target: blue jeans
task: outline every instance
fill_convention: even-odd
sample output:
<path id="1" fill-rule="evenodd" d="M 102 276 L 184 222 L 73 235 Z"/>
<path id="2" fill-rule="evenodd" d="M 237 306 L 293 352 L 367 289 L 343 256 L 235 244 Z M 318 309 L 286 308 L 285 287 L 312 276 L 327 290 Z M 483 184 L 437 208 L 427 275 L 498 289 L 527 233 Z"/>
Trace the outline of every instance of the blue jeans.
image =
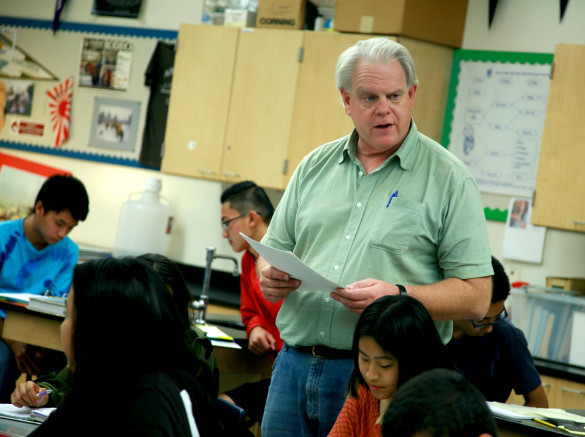
<path id="1" fill-rule="evenodd" d="M 332 428 L 345 401 L 347 384 L 353 365 L 352 359 L 329 359 L 316 358 L 309 352 L 301 352 L 285 343 L 274 364 L 271 382 L 263 418 L 261 432 L 263 437 L 273 437 L 326 436 Z"/>

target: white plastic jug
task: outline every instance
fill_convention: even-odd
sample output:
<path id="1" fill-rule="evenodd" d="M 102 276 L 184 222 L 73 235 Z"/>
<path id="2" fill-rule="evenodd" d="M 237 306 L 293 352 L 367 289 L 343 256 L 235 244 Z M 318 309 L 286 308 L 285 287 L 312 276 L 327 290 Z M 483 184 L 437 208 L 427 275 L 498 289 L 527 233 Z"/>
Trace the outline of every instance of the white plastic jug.
<path id="1" fill-rule="evenodd" d="M 115 257 L 126 256 L 136 256 L 146 253 L 156 253 L 167 256 L 171 234 L 173 217 L 170 201 L 159 194 L 161 189 L 161 179 L 150 177 L 145 182 L 144 193 L 132 193 L 122 207 L 119 222 L 113 253 Z"/>

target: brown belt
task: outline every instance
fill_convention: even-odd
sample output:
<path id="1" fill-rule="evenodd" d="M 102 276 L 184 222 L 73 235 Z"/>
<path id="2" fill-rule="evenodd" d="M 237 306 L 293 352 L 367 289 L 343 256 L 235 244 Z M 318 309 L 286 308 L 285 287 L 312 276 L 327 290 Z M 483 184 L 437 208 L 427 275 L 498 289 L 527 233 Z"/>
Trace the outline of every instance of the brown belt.
<path id="1" fill-rule="evenodd" d="M 353 357 L 352 350 L 343 350 L 331 348 L 323 345 L 315 345 L 313 346 L 303 346 L 295 347 L 298 351 L 305 352 L 310 352 L 313 356 L 317 358 L 328 359 L 349 359 Z"/>

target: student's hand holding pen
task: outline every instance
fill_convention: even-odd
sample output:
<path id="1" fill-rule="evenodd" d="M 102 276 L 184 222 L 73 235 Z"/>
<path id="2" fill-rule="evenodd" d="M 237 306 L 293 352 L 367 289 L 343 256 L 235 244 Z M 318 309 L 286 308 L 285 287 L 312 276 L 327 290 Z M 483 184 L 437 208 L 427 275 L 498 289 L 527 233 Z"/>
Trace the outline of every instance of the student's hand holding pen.
<path id="1" fill-rule="evenodd" d="M 286 298 L 289 294 L 300 286 L 301 281 L 297 279 L 291 278 L 289 274 L 275 268 L 269 265 L 259 256 L 258 262 L 259 264 L 262 260 L 264 265 L 260 270 L 259 281 L 262 293 L 267 300 L 274 303 L 278 302 Z"/>
<path id="2" fill-rule="evenodd" d="M 19 407 L 27 406 L 32 407 L 44 407 L 49 401 L 49 395 L 51 391 L 44 388 L 31 381 L 28 381 L 23 383 L 19 383 L 11 396 L 11 401 L 14 406 Z"/>

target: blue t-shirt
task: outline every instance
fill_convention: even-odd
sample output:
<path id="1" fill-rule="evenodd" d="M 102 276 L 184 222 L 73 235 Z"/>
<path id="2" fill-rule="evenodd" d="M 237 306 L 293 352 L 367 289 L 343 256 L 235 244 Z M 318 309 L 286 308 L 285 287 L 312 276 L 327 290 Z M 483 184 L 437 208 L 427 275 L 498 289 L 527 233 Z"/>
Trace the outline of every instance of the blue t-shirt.
<path id="1" fill-rule="evenodd" d="M 451 340 L 447 346 L 455 360 L 457 366 L 467 379 L 475 385 L 484 395 L 488 401 L 506 402 L 513 388 L 517 395 L 526 395 L 541 385 L 540 377 L 535 367 L 532 355 L 528 349 L 527 342 L 522 331 L 514 326 L 510 320 L 506 319 L 499 323 L 494 325 L 492 332 L 480 337 L 465 336 L 459 340 Z"/>
<path id="2" fill-rule="evenodd" d="M 55 244 L 51 244 L 40 250 L 36 249 L 28 240 L 25 235 L 23 225 L 24 219 L 0 222 L 0 292 L 23 292 L 35 294 L 42 294 L 50 289 L 54 295 L 61 296 L 69 291 L 74 268 L 77 262 L 79 254 L 79 248 L 68 236 Z"/>

